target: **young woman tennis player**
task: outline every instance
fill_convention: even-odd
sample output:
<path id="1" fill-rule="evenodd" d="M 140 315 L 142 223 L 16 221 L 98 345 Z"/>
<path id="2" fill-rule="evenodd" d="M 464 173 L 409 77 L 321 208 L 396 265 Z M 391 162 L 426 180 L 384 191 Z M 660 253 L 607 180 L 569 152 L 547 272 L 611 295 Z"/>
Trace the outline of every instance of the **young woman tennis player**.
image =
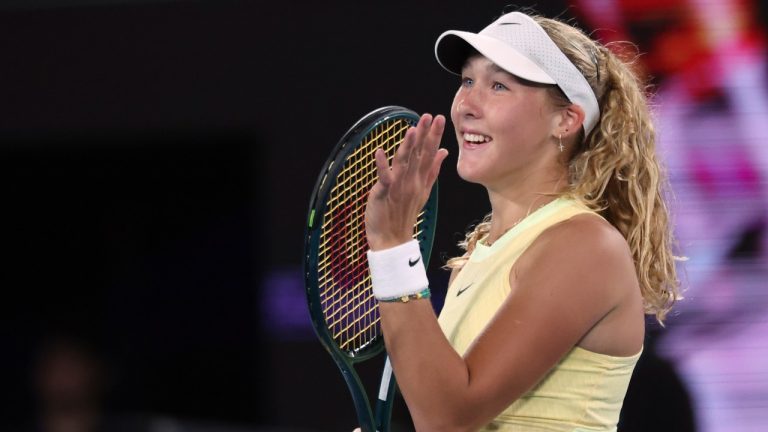
<path id="1" fill-rule="evenodd" d="M 613 53 L 578 30 L 558 21 L 515 12 L 504 15 L 477 34 L 450 30 L 439 37 L 435 51 L 439 64 L 462 79 L 450 111 L 458 143 L 458 174 L 464 179 L 486 187 L 492 212 L 466 236 L 464 255 L 447 261 L 453 270 L 444 307 L 438 319 L 428 301 L 428 282 L 416 242 L 412 240 L 414 222 L 448 152 L 439 146 L 446 119 L 423 114 L 417 127 L 411 128 L 390 166 L 381 150 L 376 153 L 379 180 L 372 190 L 365 215 L 373 289 L 379 301 L 386 346 L 403 395 L 418 431 L 615 431 L 626 388 L 643 347 L 645 312 L 662 320 L 678 295 L 667 212 L 660 188 L 665 184 L 654 150 L 654 130 L 643 89 L 629 68 Z"/>

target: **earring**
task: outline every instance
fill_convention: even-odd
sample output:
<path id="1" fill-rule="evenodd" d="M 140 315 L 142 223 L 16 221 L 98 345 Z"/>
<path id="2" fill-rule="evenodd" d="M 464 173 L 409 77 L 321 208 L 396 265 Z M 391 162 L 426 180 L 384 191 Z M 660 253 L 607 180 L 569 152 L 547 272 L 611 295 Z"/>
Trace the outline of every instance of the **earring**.
<path id="1" fill-rule="evenodd" d="M 559 138 L 559 143 L 558 148 L 559 146 L 559 151 L 562 153 L 564 151 L 564 147 L 562 141 L 562 134 L 559 134 L 558 140 Z"/>

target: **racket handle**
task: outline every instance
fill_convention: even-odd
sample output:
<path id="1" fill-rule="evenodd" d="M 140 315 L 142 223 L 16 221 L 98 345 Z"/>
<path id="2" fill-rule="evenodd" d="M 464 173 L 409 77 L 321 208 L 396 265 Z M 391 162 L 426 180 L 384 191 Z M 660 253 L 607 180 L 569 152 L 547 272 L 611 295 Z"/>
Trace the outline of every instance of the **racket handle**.
<path id="1" fill-rule="evenodd" d="M 386 359 L 381 381 L 378 398 L 382 402 L 386 402 L 389 391 L 392 374 L 393 370 L 392 369 L 391 362 L 388 355 Z"/>
<path id="2" fill-rule="evenodd" d="M 389 432 L 391 414 L 394 396 L 396 388 L 396 382 L 389 357 L 388 355 L 386 359 L 379 390 L 376 406 L 376 411 L 375 415 L 377 432 Z"/>

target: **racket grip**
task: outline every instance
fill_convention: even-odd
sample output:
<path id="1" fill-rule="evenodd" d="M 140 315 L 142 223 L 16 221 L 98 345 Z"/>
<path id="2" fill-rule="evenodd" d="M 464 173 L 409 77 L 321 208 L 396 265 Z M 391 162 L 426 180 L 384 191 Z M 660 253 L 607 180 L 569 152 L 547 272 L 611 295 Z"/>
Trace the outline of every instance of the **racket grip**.
<path id="1" fill-rule="evenodd" d="M 392 371 L 391 362 L 388 355 L 386 358 L 384 369 L 382 374 L 382 378 L 380 386 L 378 399 L 381 401 L 386 401 L 390 383 L 392 375 Z"/>
<path id="2" fill-rule="evenodd" d="M 392 407 L 396 386 L 396 382 L 389 357 L 388 355 L 386 359 L 379 390 L 376 406 L 375 419 L 377 432 L 389 432 Z"/>

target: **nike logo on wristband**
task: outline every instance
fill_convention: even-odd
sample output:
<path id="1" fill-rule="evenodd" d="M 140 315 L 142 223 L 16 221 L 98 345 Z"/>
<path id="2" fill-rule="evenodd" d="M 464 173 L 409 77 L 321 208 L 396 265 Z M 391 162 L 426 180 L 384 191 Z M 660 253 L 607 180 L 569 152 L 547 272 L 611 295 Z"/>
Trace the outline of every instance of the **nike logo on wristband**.
<path id="1" fill-rule="evenodd" d="M 472 283 L 470 283 L 470 284 L 463 288 L 458 290 L 456 296 L 457 297 L 472 286 Z"/>
<path id="2" fill-rule="evenodd" d="M 408 263 L 410 267 L 412 267 L 416 265 L 419 261 L 421 258 L 420 256 L 413 260 L 409 259 Z"/>

